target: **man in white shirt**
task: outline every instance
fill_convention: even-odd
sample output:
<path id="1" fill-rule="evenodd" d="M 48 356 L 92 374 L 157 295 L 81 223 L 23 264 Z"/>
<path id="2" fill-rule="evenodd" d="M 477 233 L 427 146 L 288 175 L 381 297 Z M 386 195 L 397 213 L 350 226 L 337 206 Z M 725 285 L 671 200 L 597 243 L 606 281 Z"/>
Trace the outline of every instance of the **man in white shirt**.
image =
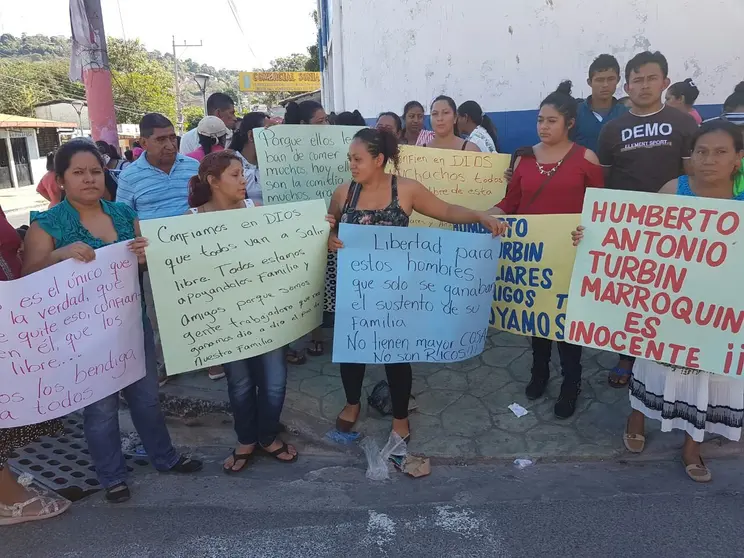
<path id="1" fill-rule="evenodd" d="M 227 142 L 229 142 L 237 120 L 235 113 L 234 101 L 227 95 L 220 92 L 211 94 L 207 101 L 207 109 L 208 115 L 220 118 L 224 123 L 228 130 Z M 195 128 L 182 135 L 179 152 L 184 155 L 191 153 L 199 148 L 199 142 L 197 130 Z"/>

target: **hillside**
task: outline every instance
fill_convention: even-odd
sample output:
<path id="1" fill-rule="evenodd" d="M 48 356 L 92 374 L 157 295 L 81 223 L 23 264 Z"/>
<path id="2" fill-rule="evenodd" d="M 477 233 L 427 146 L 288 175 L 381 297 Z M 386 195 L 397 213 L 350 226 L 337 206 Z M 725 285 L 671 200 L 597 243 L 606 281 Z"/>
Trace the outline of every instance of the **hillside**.
<path id="1" fill-rule="evenodd" d="M 34 116 L 33 107 L 39 103 L 57 99 L 84 100 L 84 90 L 81 84 L 73 83 L 69 80 L 70 39 L 62 36 L 28 35 L 16 36 L 4 33 L 0 38 L 0 113 Z M 147 50 L 138 40 L 125 40 L 108 38 L 109 59 L 112 72 L 115 105 L 119 122 L 136 122 L 145 112 L 162 112 L 175 121 L 175 100 L 173 66 L 173 54 Z M 208 93 L 221 90 L 234 98 L 239 107 L 248 110 L 253 105 L 273 102 L 277 95 L 241 95 L 238 89 L 238 71 L 214 68 L 188 59 L 179 59 L 179 82 L 185 122 L 192 125 L 201 117 L 202 98 L 192 75 L 205 72 L 213 77 L 208 86 Z M 303 70 L 317 63 L 317 48 L 311 47 L 307 50 L 316 57 L 314 61 L 304 54 L 296 54 L 273 61 L 269 70 Z"/>

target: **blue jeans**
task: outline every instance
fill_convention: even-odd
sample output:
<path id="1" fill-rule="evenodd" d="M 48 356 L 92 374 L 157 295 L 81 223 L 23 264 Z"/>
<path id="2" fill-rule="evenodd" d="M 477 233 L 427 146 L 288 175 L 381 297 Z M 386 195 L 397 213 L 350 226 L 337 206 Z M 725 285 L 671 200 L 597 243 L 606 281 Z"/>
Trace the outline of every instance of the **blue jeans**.
<path id="1" fill-rule="evenodd" d="M 155 354 L 154 335 L 148 318 L 143 315 L 146 376 L 140 380 L 128 386 L 121 391 L 128 404 L 132 420 L 149 458 L 156 469 L 160 471 L 168 471 L 178 462 L 179 456 L 174 448 L 161 411 L 158 393 L 158 369 Z M 86 407 L 83 412 L 85 434 L 91 457 L 96 468 L 97 477 L 105 489 L 127 480 L 127 469 L 121 446 L 118 412 L 119 408 L 119 394 L 115 393 Z"/>
<path id="2" fill-rule="evenodd" d="M 260 444 L 266 447 L 274 442 L 280 430 L 280 417 L 286 393 L 287 370 L 284 354 L 284 347 L 265 354 L 223 365 L 227 380 L 229 397 L 234 421 L 234 428 L 240 445 Z"/>

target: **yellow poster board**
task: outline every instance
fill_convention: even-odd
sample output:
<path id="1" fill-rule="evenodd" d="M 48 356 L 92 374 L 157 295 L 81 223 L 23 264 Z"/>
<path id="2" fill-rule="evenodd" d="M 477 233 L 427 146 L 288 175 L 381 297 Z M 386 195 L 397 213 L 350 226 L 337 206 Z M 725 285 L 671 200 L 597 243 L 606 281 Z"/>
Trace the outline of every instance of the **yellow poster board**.
<path id="1" fill-rule="evenodd" d="M 322 200 L 276 205 L 141 221 L 142 235 L 148 238 L 147 259 L 167 372 L 171 375 L 256 356 L 284 346 L 319 326 L 322 320 L 324 284 L 329 226 L 325 220 L 326 208 Z"/>
<path id="2" fill-rule="evenodd" d="M 401 146 L 400 162 L 398 175 L 419 181 L 438 197 L 447 202 L 478 210 L 488 210 L 505 197 L 507 183 L 504 177 L 504 172 L 508 167 L 511 159 L 509 155 L 501 154 L 479 153 L 408 146 Z M 414 213 L 411 217 L 410 226 L 452 229 L 451 225 Z"/>
<path id="3" fill-rule="evenodd" d="M 321 87 L 321 76 L 320 72 L 239 72 L 239 87 L 241 92 L 307 92 L 319 90 Z"/>
<path id="4" fill-rule="evenodd" d="M 580 223 L 580 214 L 565 215 L 536 215 L 511 217 L 505 218 L 510 226 L 502 241 L 498 271 L 490 322 L 491 326 L 497 329 L 521 335 L 563 340 L 569 288 L 576 251 L 571 242 L 571 233 Z"/>

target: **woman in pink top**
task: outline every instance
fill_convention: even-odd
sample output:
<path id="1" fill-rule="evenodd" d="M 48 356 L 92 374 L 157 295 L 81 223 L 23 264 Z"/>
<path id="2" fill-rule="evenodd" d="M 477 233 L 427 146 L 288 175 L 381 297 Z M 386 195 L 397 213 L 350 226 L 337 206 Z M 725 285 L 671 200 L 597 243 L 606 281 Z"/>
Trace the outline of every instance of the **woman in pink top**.
<path id="1" fill-rule="evenodd" d="M 41 179 L 36 189 L 37 192 L 49 202 L 48 209 L 61 202 L 61 189 L 57 183 L 54 171 L 54 153 L 50 152 L 47 156 L 47 172 Z"/>
<path id="2" fill-rule="evenodd" d="M 666 104 L 690 115 L 695 120 L 698 125 L 702 124 L 702 117 L 693 106 L 700 93 L 699 90 L 691 78 L 687 78 L 685 81 L 672 84 L 667 90 L 665 99 Z"/>
<path id="3" fill-rule="evenodd" d="M 228 131 L 226 126 L 222 120 L 215 116 L 207 116 L 198 123 L 197 131 L 200 147 L 186 155 L 200 162 L 204 159 L 207 154 L 224 150 Z"/>

